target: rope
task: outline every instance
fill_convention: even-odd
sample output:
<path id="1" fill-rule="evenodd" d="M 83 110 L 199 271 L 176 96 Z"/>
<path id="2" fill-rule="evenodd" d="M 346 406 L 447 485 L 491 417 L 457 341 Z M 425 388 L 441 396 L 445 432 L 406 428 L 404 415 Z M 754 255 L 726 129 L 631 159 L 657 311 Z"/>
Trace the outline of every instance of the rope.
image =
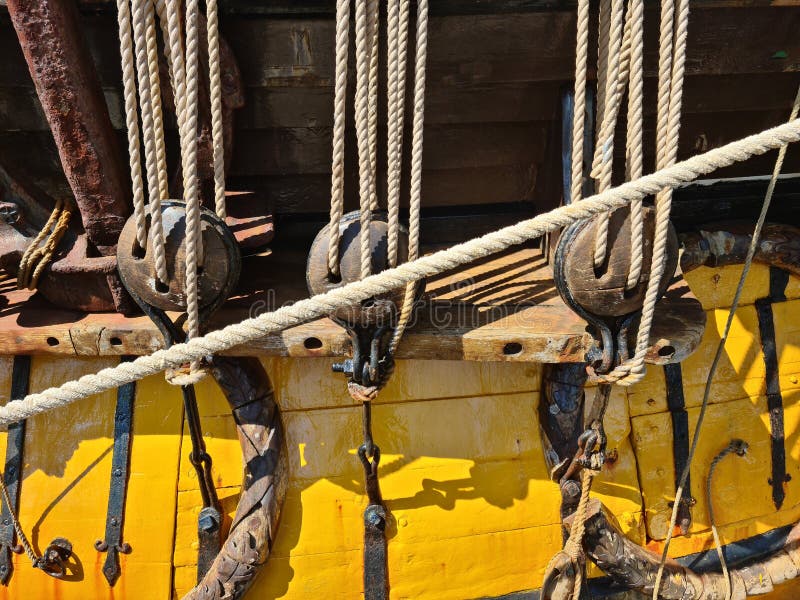
<path id="1" fill-rule="evenodd" d="M 369 153 L 370 169 L 372 173 L 369 200 L 370 212 L 379 209 L 377 194 L 376 180 L 377 164 L 377 100 L 378 84 L 379 38 L 379 0 L 368 0 L 367 9 L 367 26 L 369 66 L 368 75 L 368 107 Z"/>
<path id="2" fill-rule="evenodd" d="M 772 199 L 775 187 L 784 162 L 788 145 L 783 144 L 778 146 L 779 150 L 772 174 L 744 263 L 743 270 L 739 280 L 723 331 L 707 376 L 702 402 L 685 467 L 682 473 L 676 493 L 669 526 L 655 582 L 653 600 L 657 600 L 657 595 L 677 518 L 678 509 L 691 468 L 691 464 L 697 447 L 710 396 L 711 385 L 724 349 L 733 321 L 755 253 L 758 248 L 761 233 Z M 800 123 L 797 118 L 800 113 L 800 87 L 798 87 L 788 122 L 784 127 Z"/>
<path id="3" fill-rule="evenodd" d="M 577 13 L 576 56 L 573 117 L 572 132 L 570 202 L 576 202 L 582 198 L 583 176 L 583 157 L 586 102 L 586 85 L 588 54 L 589 20 L 590 5 L 589 0 L 578 0 Z"/>
<path id="4" fill-rule="evenodd" d="M 643 0 L 629 0 L 628 17 L 630 36 L 629 80 L 626 145 L 627 180 L 635 180 L 642 176 L 643 168 L 642 134 L 643 126 L 643 26 L 644 4 Z M 631 259 L 626 288 L 629 290 L 636 286 L 641 275 L 644 254 L 639 250 L 643 243 L 643 208 L 641 199 L 631 203 L 630 209 L 631 221 Z"/>
<path id="5" fill-rule="evenodd" d="M 136 90 L 130 8 L 128 0 L 117 0 L 118 22 L 122 75 L 124 94 L 126 125 L 128 144 L 129 166 L 131 175 L 132 193 L 137 242 L 142 249 L 146 248 L 147 242 L 146 214 L 140 152 L 140 134 L 138 120 L 138 106 Z"/>
<path id="6" fill-rule="evenodd" d="M 148 74 L 151 87 L 150 94 L 155 150 L 156 173 L 158 181 L 158 194 L 159 200 L 169 198 L 165 141 L 164 132 L 157 41 L 155 23 L 155 11 L 152 2 L 148 0 L 146 11 L 146 39 Z"/>
<path id="7" fill-rule="evenodd" d="M 409 4 L 408 0 L 392 0 L 388 5 L 387 31 L 389 52 L 388 57 L 388 92 L 389 114 L 387 144 L 387 197 L 388 219 L 388 260 L 390 268 L 396 266 L 398 256 L 400 192 L 402 168 L 402 149 L 405 118 L 405 81 L 406 75 Z"/>
<path id="8" fill-rule="evenodd" d="M 583 540 L 588 512 L 588 506 L 592 482 L 596 472 L 591 469 L 584 468 L 581 472 L 581 494 L 579 503 L 576 509 L 569 537 L 562 550 L 555 554 L 545 569 L 545 578 L 546 580 L 559 561 L 565 556 L 572 566 L 575 575 L 571 600 L 576 600 L 580 598 L 584 580 L 584 570 L 585 556 L 583 548 Z"/>
<path id="9" fill-rule="evenodd" d="M 17 276 L 17 283 L 18 289 L 24 289 L 35 290 L 39 279 L 45 268 L 51 261 L 57 247 L 67 230 L 73 209 L 60 199 L 56 204 L 46 224 L 27 248 L 21 259 Z"/>
<path id="10" fill-rule="evenodd" d="M 158 169 L 151 92 L 150 73 L 148 63 L 147 46 L 148 8 L 150 0 L 132 0 L 134 43 L 143 138 L 146 169 L 148 199 L 151 229 L 150 233 L 154 252 L 154 260 L 157 278 L 165 284 L 168 279 L 160 203 Z"/>
<path id="11" fill-rule="evenodd" d="M 198 23 L 199 17 L 198 0 L 186 0 L 186 50 L 185 111 L 184 130 L 181 136 L 184 188 L 184 198 L 186 205 L 186 237 L 185 241 L 187 322 L 187 334 L 190 339 L 198 336 L 200 332 L 199 301 L 198 294 L 198 268 L 201 264 L 202 244 L 200 214 L 200 201 L 197 165 L 198 75 Z M 199 373 L 199 361 L 193 361 L 190 373 Z"/>
<path id="12" fill-rule="evenodd" d="M 732 589 L 730 576 L 715 522 L 712 493 L 712 478 L 717 465 L 726 456 L 732 453 L 743 457 L 748 449 L 748 443 L 738 439 L 733 439 L 729 443 L 712 461 L 709 467 L 709 471 L 706 489 L 706 495 L 710 524 L 717 554 L 721 565 L 726 587 L 725 600 L 731 600 Z"/>
<path id="13" fill-rule="evenodd" d="M 414 94 L 411 169 L 409 227 L 409 261 L 417 261 L 419 254 L 422 168 L 426 75 L 427 46 L 428 34 L 428 0 L 417 0 L 417 20 Z M 393 355 L 407 326 L 413 310 L 417 286 L 415 281 L 407 282 L 400 315 L 390 343 L 389 352 Z"/>
<path id="14" fill-rule="evenodd" d="M 620 58 L 624 24 L 624 0 L 611 0 L 608 35 L 604 37 L 604 45 L 601 56 L 608 62 L 604 69 L 604 89 L 600 90 L 603 106 L 602 119 L 598 128 L 598 133 L 591 174 L 598 180 L 598 191 L 602 192 L 611 187 L 613 164 L 613 143 L 621 96 L 619 92 Z M 594 263 L 596 268 L 600 267 L 605 260 L 607 249 L 608 227 L 608 215 L 601 215 L 597 220 L 594 250 Z"/>
<path id="15" fill-rule="evenodd" d="M 344 213 L 344 183 L 346 111 L 350 9 L 350 0 L 337 0 L 336 11 L 336 22 L 335 53 L 336 57 L 335 74 L 334 113 L 331 190 L 331 202 L 329 228 L 328 267 L 329 273 L 335 276 L 339 275 L 339 244 L 341 236 L 340 221 Z"/>
<path id="16" fill-rule="evenodd" d="M 371 198 L 373 178 L 370 149 L 370 135 L 368 102 L 369 98 L 369 51 L 367 46 L 368 26 L 368 4 L 373 0 L 356 0 L 356 61 L 357 79 L 355 103 L 355 123 L 358 147 L 359 174 L 360 224 L 359 237 L 360 249 L 361 277 L 368 277 L 371 272 L 370 233 L 371 211 Z"/>
<path id="17" fill-rule="evenodd" d="M 656 219 L 650 275 L 642 308 L 642 314 L 637 335 L 636 350 L 632 359 L 614 369 L 611 373 L 600 377 L 599 380 L 610 383 L 625 380 L 630 384 L 640 380 L 644 376 L 645 366 L 645 357 L 648 349 L 650 332 L 655 312 L 655 307 L 660 295 L 660 284 L 664 272 L 670 221 L 672 189 L 660 190 L 656 197 Z M 667 50 L 671 57 L 662 56 L 661 64 L 670 63 L 670 92 L 666 101 L 659 96 L 658 120 L 665 118 L 667 122 L 666 128 L 658 127 L 659 135 L 657 152 L 661 152 L 659 168 L 669 167 L 675 164 L 677 155 L 685 61 L 689 16 L 689 0 L 679 0 L 678 25 L 675 35 L 674 56 L 671 44 Z M 662 12 L 667 13 L 662 20 L 662 35 L 667 28 L 672 33 L 673 21 L 673 12 L 662 8 Z M 665 109 L 661 104 L 667 101 L 669 106 Z M 672 0 L 666 0 L 664 4 L 668 4 Z"/>
<path id="18" fill-rule="evenodd" d="M 206 0 L 207 37 L 209 68 L 209 83 L 212 129 L 212 150 L 213 156 L 215 211 L 218 217 L 224 221 L 226 216 L 225 179 L 224 138 L 223 131 L 222 96 L 218 24 L 218 11 L 217 0 Z"/>
<path id="19" fill-rule="evenodd" d="M 2 498 L 8 508 L 8 512 L 11 517 L 12 524 L 19 542 L 34 567 L 37 568 L 42 564 L 42 557 L 37 555 L 24 532 L 13 509 L 13 505 L 6 485 L 4 479 L 4 474 L 0 472 L 0 493 L 2 493 Z"/>
<path id="20" fill-rule="evenodd" d="M 632 201 L 653 194 L 666 187 L 673 188 L 719 169 L 800 140 L 800 120 L 793 121 L 738 140 L 573 204 L 563 206 L 485 235 L 400 265 L 377 274 L 265 314 L 236 323 L 181 344 L 100 371 L 6 404 L 0 408 L 0 426 L 66 405 L 79 399 L 138 380 L 184 363 L 222 352 L 274 332 L 327 315 L 340 308 L 398 288 L 412 282 L 447 271 L 584 219 L 628 205 Z M 624 379 L 619 382 L 625 386 L 630 383 Z"/>

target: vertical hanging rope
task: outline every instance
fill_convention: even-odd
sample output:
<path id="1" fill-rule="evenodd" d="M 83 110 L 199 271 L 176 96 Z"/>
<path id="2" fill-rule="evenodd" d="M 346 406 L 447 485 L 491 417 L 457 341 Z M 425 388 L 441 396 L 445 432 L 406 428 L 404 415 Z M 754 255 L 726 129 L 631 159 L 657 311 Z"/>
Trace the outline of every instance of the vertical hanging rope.
<path id="1" fill-rule="evenodd" d="M 122 76 L 124 95 L 126 126 L 128 145 L 129 166 L 131 175 L 132 193 L 137 242 L 143 250 L 147 244 L 146 212 L 141 164 L 140 145 L 140 135 L 138 119 L 138 106 L 135 77 L 133 44 L 131 28 L 131 18 L 129 0 L 117 0 L 117 12 L 119 34 Z"/>
<path id="2" fill-rule="evenodd" d="M 359 242 L 360 246 L 361 278 L 371 275 L 370 229 L 371 213 L 371 193 L 373 176 L 370 155 L 368 102 L 369 98 L 369 64 L 368 37 L 368 4 L 372 0 L 356 0 L 356 61 L 357 79 L 355 105 L 355 123 L 358 146 L 359 172 L 360 226 Z"/>
<path id="3" fill-rule="evenodd" d="M 643 0 L 629 0 L 628 8 L 630 28 L 629 80 L 626 141 L 626 163 L 627 179 L 631 181 L 640 178 L 643 172 L 642 132 L 643 126 L 643 21 L 644 7 Z M 631 219 L 631 261 L 625 289 L 631 289 L 636 286 L 641 275 L 643 260 L 641 249 L 643 241 L 643 209 L 641 199 L 631 203 L 630 209 Z"/>
<path id="4" fill-rule="evenodd" d="M 388 64 L 388 111 L 389 115 L 387 145 L 388 164 L 387 169 L 388 244 L 389 267 L 397 266 L 398 252 L 400 193 L 402 170 L 403 133 L 405 121 L 405 84 L 407 61 L 407 42 L 409 1 L 405 0 L 392 0 L 388 7 L 388 45 L 389 49 Z"/>
<path id="5" fill-rule="evenodd" d="M 596 112 L 595 121 L 597 124 L 597 132 L 604 119 L 606 99 L 605 95 L 607 74 L 609 34 L 611 6 L 611 0 L 599 0 L 598 23 L 597 81 L 596 82 Z M 595 150 L 595 154 L 598 150 L 596 143 Z M 594 165 L 594 158 L 592 162 Z"/>
<path id="6" fill-rule="evenodd" d="M 182 135 L 184 194 L 186 205 L 186 269 L 187 325 L 189 338 L 197 337 L 199 333 L 198 277 L 199 258 L 202 252 L 202 246 L 200 216 L 200 202 L 197 167 L 198 65 L 199 54 L 198 49 L 198 0 L 186 0 L 186 53 L 185 114 L 184 131 Z M 196 363 L 193 363 L 192 370 L 196 370 Z"/>
<path id="7" fill-rule="evenodd" d="M 414 90 L 411 168 L 409 232 L 409 261 L 416 260 L 419 256 L 422 168 L 425 98 L 428 25 L 428 0 L 417 0 L 417 21 Z M 390 344 L 389 353 L 394 354 L 411 316 L 415 297 L 416 283 L 407 283 L 400 315 Z"/>
<path id="8" fill-rule="evenodd" d="M 369 151 L 370 169 L 372 174 L 371 181 L 369 201 L 371 211 L 376 211 L 379 207 L 377 192 L 377 97 L 379 84 L 378 77 L 379 55 L 379 36 L 380 6 L 378 0 L 368 0 L 367 9 L 367 35 L 369 60 L 368 81 L 368 117 L 369 139 Z"/>
<path id="9" fill-rule="evenodd" d="M 215 212 L 219 218 L 224 220 L 226 216 L 224 142 L 223 133 L 222 98 L 218 25 L 218 11 L 217 0 L 206 0 L 207 36 L 209 68 L 209 82 L 212 130 L 212 141 L 214 184 Z"/>
<path id="10" fill-rule="evenodd" d="M 164 136 L 162 102 L 155 20 L 155 11 L 152 1 L 147 1 L 145 24 L 148 72 L 151 88 L 150 92 L 155 150 L 156 173 L 158 182 L 158 200 L 169 198 L 165 142 Z"/>
<path id="11" fill-rule="evenodd" d="M 328 268 L 331 275 L 339 276 L 339 260 L 340 222 L 344 212 L 344 176 L 346 111 L 350 14 L 350 0 L 337 0 L 336 11 L 335 61 L 334 115 L 331 188 L 331 202 L 329 228 Z"/>
<path id="12" fill-rule="evenodd" d="M 656 218 L 651 269 L 638 332 L 636 352 L 629 371 L 632 376 L 640 378 L 645 372 L 644 359 L 648 348 L 650 331 L 659 294 L 660 282 L 664 272 L 671 211 L 672 191 L 670 187 L 656 195 Z M 669 167 L 675 163 L 677 156 L 685 61 L 689 16 L 689 0 L 679 0 L 678 9 L 678 22 L 671 65 L 668 105 L 666 112 L 667 126 L 658 130 L 664 132 L 664 138 L 659 145 L 662 149 L 662 163 L 657 168 Z M 672 19 L 668 18 L 669 30 L 672 30 Z M 659 117 L 663 116 L 661 106 Z M 664 4 L 668 4 L 673 0 L 669 0 Z"/>
<path id="13" fill-rule="evenodd" d="M 588 54 L 589 20 L 590 5 L 589 0 L 578 0 L 577 13 L 576 56 L 574 93 L 574 103 L 572 131 L 570 202 L 576 202 L 582 198 L 583 176 L 583 157 L 586 103 L 586 85 Z"/>
<path id="14" fill-rule="evenodd" d="M 614 135 L 620 102 L 619 81 L 621 48 L 624 28 L 624 0 L 611 0 L 609 19 L 608 37 L 603 54 L 608 63 L 605 69 L 605 88 L 603 94 L 603 116 L 598 129 L 599 133 L 593 161 L 592 176 L 599 180 L 598 191 L 603 192 L 611 187 L 613 160 Z M 603 215 L 597 219 L 594 258 L 595 267 L 599 268 L 605 260 L 607 249 L 608 225 L 608 215 Z"/>
<path id="15" fill-rule="evenodd" d="M 157 158 L 151 94 L 151 86 L 147 52 L 147 19 L 149 0 L 132 0 L 134 42 L 143 138 L 147 180 L 148 201 L 150 217 L 150 232 L 154 253 L 154 260 L 157 278 L 165 284 L 168 279 L 164 246 L 164 237 L 161 217 Z"/>
<path id="16" fill-rule="evenodd" d="M 399 201 L 399 194 L 397 194 L 395 177 L 397 156 L 394 139 L 397 134 L 398 123 L 397 119 L 398 67 L 399 9 L 399 0 L 387 0 L 387 193 L 388 233 L 387 250 L 389 267 L 397 266 L 398 237 L 399 225 Z"/>

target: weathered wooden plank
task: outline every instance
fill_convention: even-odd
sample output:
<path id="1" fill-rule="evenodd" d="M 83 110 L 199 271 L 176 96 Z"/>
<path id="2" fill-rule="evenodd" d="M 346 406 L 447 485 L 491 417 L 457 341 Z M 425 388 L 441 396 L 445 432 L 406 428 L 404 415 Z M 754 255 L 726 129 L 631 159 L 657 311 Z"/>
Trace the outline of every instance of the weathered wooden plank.
<path id="1" fill-rule="evenodd" d="M 493 361 L 580 362 L 591 341 L 585 322 L 562 303 L 553 286 L 551 272 L 541 259 L 538 249 L 518 248 L 453 273 L 446 273 L 427 282 L 427 301 L 410 324 L 397 358 Z M 52 353 L 74 355 L 135 355 L 149 353 L 163 344 L 159 333 L 146 317 L 127 318 L 117 314 L 88 314 L 54 309 L 38 297 L 30 298 L 29 291 L 11 290 L 5 294 L 9 304 L 0 311 L 0 354 L 31 353 Z M 307 295 L 303 278 L 305 255 L 300 252 L 277 252 L 269 256 L 249 258 L 250 272 L 258 275 L 242 283 L 237 295 L 208 323 L 211 330 L 271 310 Z M 231 349 L 229 354 L 310 357 L 341 356 L 349 352 L 349 339 L 343 329 L 328 319 L 321 319 L 256 339 L 242 347 Z M 656 348 L 671 344 L 680 352 L 691 351 L 694 341 L 677 340 L 674 323 L 657 317 L 651 336 Z M 689 322 L 703 319 L 699 303 L 675 288 L 673 310 L 687 315 Z"/>

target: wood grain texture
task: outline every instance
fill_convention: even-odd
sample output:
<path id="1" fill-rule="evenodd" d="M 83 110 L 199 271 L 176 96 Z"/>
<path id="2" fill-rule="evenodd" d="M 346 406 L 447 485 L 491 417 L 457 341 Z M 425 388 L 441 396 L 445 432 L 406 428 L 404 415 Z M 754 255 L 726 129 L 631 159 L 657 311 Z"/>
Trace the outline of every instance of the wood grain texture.
<path id="1" fill-rule="evenodd" d="M 534 248 L 517 248 L 456 272 L 446 273 L 427 282 L 424 306 L 412 323 L 398 352 L 398 357 L 444 360 L 580 362 L 591 341 L 585 322 L 564 305 L 554 289 L 551 271 Z M 50 353 L 76 355 L 137 355 L 149 353 L 162 346 L 160 334 L 146 317 L 127 318 L 117 314 L 87 314 L 57 309 L 27 291 L 14 290 L 8 283 L 0 291 L 9 303 L 0 310 L 0 353 Z M 284 304 L 307 296 L 303 279 L 305 256 L 299 252 L 251 258 L 244 271 L 257 275 L 243 282 L 235 297 L 216 314 L 209 325 L 212 330 L 279 307 Z M 340 356 L 349 351 L 349 339 L 342 328 L 325 318 L 262 337 L 226 354 L 311 357 Z M 652 331 L 655 361 L 660 347 L 670 345 L 690 354 L 700 337 L 694 329 L 688 339 L 678 339 L 672 318 L 678 313 L 688 320 L 702 322 L 702 310 L 687 288 L 676 288 Z"/>

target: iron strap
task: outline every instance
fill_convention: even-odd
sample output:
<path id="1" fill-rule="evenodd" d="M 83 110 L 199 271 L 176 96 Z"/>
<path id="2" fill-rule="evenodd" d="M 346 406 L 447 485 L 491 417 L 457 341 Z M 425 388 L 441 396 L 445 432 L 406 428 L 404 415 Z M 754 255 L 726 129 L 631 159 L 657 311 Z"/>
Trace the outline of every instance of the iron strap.
<path id="1" fill-rule="evenodd" d="M 672 419 L 674 475 L 676 490 L 679 486 L 679 481 L 688 461 L 689 451 L 689 427 L 688 414 L 686 410 L 681 367 L 681 363 L 669 363 L 664 365 L 664 370 L 667 406 Z M 686 480 L 685 491 L 678 509 L 678 524 L 683 535 L 687 535 L 692 523 L 691 508 L 696 502 L 691 493 L 691 475 Z"/>
<path id="2" fill-rule="evenodd" d="M 381 456 L 380 449 L 372 440 L 371 415 L 371 402 L 363 402 L 363 426 L 364 442 L 358 449 L 358 456 L 364 469 L 365 477 L 365 489 L 369 503 L 364 513 L 364 600 L 384 600 L 388 598 L 388 578 L 387 545 L 385 534 L 387 515 L 383 502 L 378 479 L 378 468 Z"/>
<path id="3" fill-rule="evenodd" d="M 132 547 L 122 539 L 124 515 L 127 489 L 129 477 L 130 454 L 136 384 L 132 382 L 118 387 L 114 423 L 114 440 L 105 533 L 105 539 L 95 541 L 95 548 L 100 552 L 108 552 L 101 572 L 112 587 L 122 573 L 118 553 L 129 553 Z M 132 357 L 122 357 L 122 362 L 131 361 Z"/>
<path id="4" fill-rule="evenodd" d="M 8 425 L 5 469 L 3 476 L 9 499 L 14 506 L 9 506 L 6 502 L 2 502 L 2 511 L 0 515 L 0 583 L 7 584 L 13 571 L 12 552 L 18 553 L 22 550 L 15 543 L 14 515 L 19 513 L 20 486 L 23 457 L 25 432 L 26 426 L 24 420 Z M 31 361 L 31 356 L 22 355 L 13 357 L 12 378 L 10 400 L 21 399 L 28 395 Z"/>
<path id="5" fill-rule="evenodd" d="M 780 388 L 777 350 L 776 346 L 774 318 L 772 303 L 786 301 L 785 291 L 789 278 L 789 272 L 770 265 L 770 292 L 768 297 L 756 300 L 755 306 L 758 319 L 762 350 L 765 366 L 765 375 L 770 427 L 771 449 L 771 477 L 768 482 L 772 488 L 772 498 L 776 509 L 780 509 L 785 498 L 784 484 L 791 479 L 786 470 L 784 419 L 783 399 Z"/>

